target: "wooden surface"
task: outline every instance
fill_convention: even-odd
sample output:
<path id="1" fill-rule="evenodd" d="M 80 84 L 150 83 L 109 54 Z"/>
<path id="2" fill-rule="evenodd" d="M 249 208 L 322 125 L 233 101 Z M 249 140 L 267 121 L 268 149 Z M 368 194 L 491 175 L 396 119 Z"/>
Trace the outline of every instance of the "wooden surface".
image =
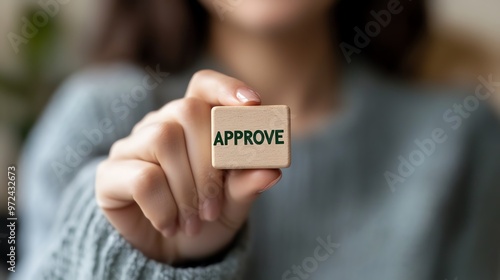
<path id="1" fill-rule="evenodd" d="M 271 106 L 217 106 L 212 109 L 212 164 L 214 168 L 223 169 L 257 169 L 280 168 L 289 167 L 291 161 L 290 148 L 290 111 L 288 107 L 284 105 L 275 105 Z"/>

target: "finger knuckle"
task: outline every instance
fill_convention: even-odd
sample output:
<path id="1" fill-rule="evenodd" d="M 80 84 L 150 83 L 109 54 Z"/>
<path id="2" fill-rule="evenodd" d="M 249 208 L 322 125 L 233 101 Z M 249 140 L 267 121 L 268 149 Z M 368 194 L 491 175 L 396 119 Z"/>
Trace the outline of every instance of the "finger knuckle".
<path id="1" fill-rule="evenodd" d="M 125 138 L 117 140 L 113 143 L 110 149 L 109 156 L 112 158 L 117 157 L 122 149 L 126 142 L 126 138 Z"/>
<path id="2" fill-rule="evenodd" d="M 102 180 L 104 176 L 107 176 L 109 168 L 109 160 L 104 160 L 98 164 L 96 168 L 96 175 L 95 188 L 98 194 L 100 193 L 99 190 L 103 188 Z"/>
<path id="3" fill-rule="evenodd" d="M 156 192 L 161 186 L 162 181 L 164 180 L 164 176 L 163 172 L 160 167 L 159 167 L 152 164 L 141 168 L 138 168 L 132 176 L 131 181 L 132 190 L 131 190 L 133 197 L 137 199 L 149 194 Z"/>
<path id="4" fill-rule="evenodd" d="M 160 123 L 152 126 L 152 136 L 151 138 L 154 143 L 168 143 L 172 144 L 181 139 L 183 135 L 183 128 L 179 123 L 175 122 L 166 122 Z"/>
<path id="5" fill-rule="evenodd" d="M 158 111 L 151 111 L 149 112 L 145 115 L 141 121 L 142 122 L 146 122 L 151 119 L 155 117 L 157 115 Z"/>
<path id="6" fill-rule="evenodd" d="M 192 84 L 194 82 L 198 82 L 211 76 L 214 72 L 215 71 L 207 69 L 203 69 L 194 73 L 191 80 Z"/>
<path id="7" fill-rule="evenodd" d="M 157 112 L 158 111 L 154 111 L 147 113 L 143 118 L 143 119 L 139 121 L 139 122 L 135 124 L 132 131 L 135 132 L 140 129 L 140 128 L 145 126 L 145 125 L 149 123 L 154 119 L 156 118 Z"/>
<path id="8" fill-rule="evenodd" d="M 175 208 L 173 208 L 168 211 L 164 213 L 160 216 L 153 220 L 151 220 L 152 225 L 157 229 L 160 230 L 162 230 L 166 228 L 171 225 L 174 221 L 176 217 L 176 212 Z"/>
<path id="9" fill-rule="evenodd" d="M 100 162 L 97 166 L 96 171 L 96 175 L 97 177 L 102 174 L 105 174 L 108 167 L 107 162 L 108 164 L 108 160 L 104 160 Z"/>
<path id="10" fill-rule="evenodd" d="M 198 116 L 201 116 L 209 110 L 209 106 L 205 103 L 199 99 L 195 98 L 184 98 L 182 101 L 177 103 L 176 110 L 176 114 L 180 119 L 191 120 L 197 119 Z"/>

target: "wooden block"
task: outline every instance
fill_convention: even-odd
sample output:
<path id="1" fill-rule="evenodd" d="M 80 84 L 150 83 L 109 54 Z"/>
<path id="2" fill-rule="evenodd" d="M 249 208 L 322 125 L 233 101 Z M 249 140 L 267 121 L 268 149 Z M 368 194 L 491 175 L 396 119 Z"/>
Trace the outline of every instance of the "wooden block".
<path id="1" fill-rule="evenodd" d="M 275 106 L 219 106 L 212 108 L 211 116 L 212 128 L 212 164 L 214 168 L 221 169 L 255 169 L 284 168 L 289 167 L 291 161 L 290 148 L 290 111 L 287 105 L 277 105 Z"/>

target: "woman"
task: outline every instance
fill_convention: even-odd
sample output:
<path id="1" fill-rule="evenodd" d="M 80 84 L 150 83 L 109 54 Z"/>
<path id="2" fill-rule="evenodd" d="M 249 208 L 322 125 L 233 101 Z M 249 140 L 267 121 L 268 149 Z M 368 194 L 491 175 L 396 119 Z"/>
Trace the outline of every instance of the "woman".
<path id="1" fill-rule="evenodd" d="M 493 279 L 499 275 L 500 230 L 496 216 L 500 194 L 498 186 L 499 129 L 483 102 L 465 115 L 455 109 L 465 98 L 455 94 L 423 94 L 431 89 L 408 88 L 374 71 L 371 66 L 394 75 L 411 73 L 403 65 L 424 26 L 423 3 L 416 1 L 262 1 L 115 1 L 109 5 L 96 64 L 66 81 L 32 134 L 23 158 L 24 179 L 26 260 L 20 266 L 19 279 L 299 279 Z M 292 166 L 286 170 L 215 170 L 210 161 L 210 110 L 212 106 L 254 106 L 286 103 L 292 110 Z"/>

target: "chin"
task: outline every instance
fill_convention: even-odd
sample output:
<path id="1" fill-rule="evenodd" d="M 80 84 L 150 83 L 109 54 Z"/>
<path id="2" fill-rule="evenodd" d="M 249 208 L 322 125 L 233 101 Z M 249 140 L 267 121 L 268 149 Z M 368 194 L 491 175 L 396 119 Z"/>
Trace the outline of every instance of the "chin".
<path id="1" fill-rule="evenodd" d="M 235 7 L 235 9 L 228 13 L 228 21 L 232 24 L 252 32 L 263 33 L 273 33 L 285 31 L 298 24 L 307 17 L 307 12 L 298 7 L 301 1 L 291 0 L 289 5 L 281 4 L 282 0 L 274 1 L 259 1 L 239 0 L 242 2 L 240 7 Z M 265 4 L 261 3 L 263 2 L 268 2 Z"/>
<path id="2" fill-rule="evenodd" d="M 258 33 L 275 33 L 284 32 L 302 24 L 307 21 L 319 16 L 326 14 L 335 1 L 333 0 L 214 0 L 201 0 L 202 4 L 210 11 L 215 20 L 221 20 L 224 24 L 229 24 L 246 31 Z M 220 3 L 219 7 L 213 3 Z"/>

